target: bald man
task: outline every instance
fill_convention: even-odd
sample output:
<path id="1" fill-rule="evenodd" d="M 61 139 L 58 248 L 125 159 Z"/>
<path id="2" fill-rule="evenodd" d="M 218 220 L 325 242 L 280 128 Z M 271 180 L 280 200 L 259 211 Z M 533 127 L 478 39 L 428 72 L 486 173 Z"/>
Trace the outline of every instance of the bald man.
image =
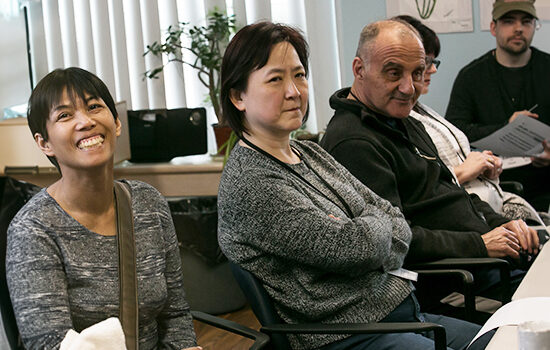
<path id="1" fill-rule="evenodd" d="M 456 183 L 451 172 L 439 158 L 436 149 L 421 123 L 408 116 L 422 90 L 425 65 L 425 53 L 417 32 L 407 24 L 395 21 L 382 21 L 367 26 L 362 31 L 358 48 L 352 66 L 355 79 L 351 88 L 345 88 L 336 92 L 330 99 L 330 105 L 336 111 L 328 126 L 321 145 L 367 186 L 402 210 L 413 231 L 413 238 L 407 258 L 408 263 L 444 258 L 467 257 L 507 257 L 518 259 L 521 252 L 537 254 L 538 238 L 535 231 L 528 228 L 522 220 L 510 221 L 495 212 L 475 195 L 471 196 Z"/>
<path id="2" fill-rule="evenodd" d="M 330 99 L 330 105 L 336 111 L 321 142 L 322 146 L 362 182 L 379 195 L 401 209 L 411 228 L 413 235 L 406 259 L 406 264 L 448 258 L 498 257 L 519 261 L 520 255 L 537 255 L 539 243 L 537 233 L 520 220 L 510 221 L 492 210 L 490 206 L 475 195 L 470 195 L 457 184 L 452 173 L 439 158 L 436 148 L 421 123 L 408 117 L 422 90 L 426 65 L 425 55 L 422 43 L 416 30 L 406 23 L 388 20 L 370 24 L 363 29 L 352 66 L 354 77 L 353 86 L 336 91 Z M 476 281 L 476 294 L 490 297 L 500 295 L 494 287 L 500 282 L 499 272 L 493 269 L 477 269 L 473 271 Z M 438 307 L 437 301 L 450 292 L 444 287 L 430 289 L 428 297 L 424 298 L 423 306 L 427 308 Z M 524 271 L 514 271 L 513 281 L 518 285 Z"/>

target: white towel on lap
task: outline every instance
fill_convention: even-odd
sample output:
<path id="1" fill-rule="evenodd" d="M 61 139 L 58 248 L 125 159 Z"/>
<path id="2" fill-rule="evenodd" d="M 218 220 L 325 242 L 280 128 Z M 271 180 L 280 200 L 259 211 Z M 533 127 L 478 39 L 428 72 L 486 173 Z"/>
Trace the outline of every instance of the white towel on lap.
<path id="1" fill-rule="evenodd" d="M 125 339 L 121 324 L 118 318 L 112 317 L 91 326 L 83 330 L 80 334 L 73 330 L 72 329 L 68 331 L 60 346 L 60 350 L 97 350 L 101 349 L 108 350 L 126 350 Z"/>

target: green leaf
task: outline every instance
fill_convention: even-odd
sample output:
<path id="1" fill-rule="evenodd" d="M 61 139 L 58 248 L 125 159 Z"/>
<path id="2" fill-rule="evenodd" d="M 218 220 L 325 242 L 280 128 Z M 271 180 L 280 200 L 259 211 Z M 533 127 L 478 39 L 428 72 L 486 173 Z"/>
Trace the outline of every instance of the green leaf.
<path id="1" fill-rule="evenodd" d="M 235 19 L 234 15 L 228 16 L 215 7 L 214 10 L 209 12 L 204 26 L 192 26 L 186 22 L 181 22 L 176 26 L 170 25 L 167 30 L 167 34 L 164 41 L 160 43 L 156 42 L 146 46 L 147 49 L 143 55 L 151 54 L 156 56 L 176 54 L 183 48 L 189 50 L 197 56 L 193 63 L 182 60 L 178 60 L 196 69 L 201 81 L 210 91 L 210 95 L 215 96 L 219 101 L 219 79 L 223 54 L 231 35 L 236 32 Z M 151 78 L 157 78 L 159 73 L 163 71 L 164 65 L 150 70 L 144 73 L 144 77 Z M 182 37 L 186 36 L 190 42 L 187 47 L 182 45 Z"/>

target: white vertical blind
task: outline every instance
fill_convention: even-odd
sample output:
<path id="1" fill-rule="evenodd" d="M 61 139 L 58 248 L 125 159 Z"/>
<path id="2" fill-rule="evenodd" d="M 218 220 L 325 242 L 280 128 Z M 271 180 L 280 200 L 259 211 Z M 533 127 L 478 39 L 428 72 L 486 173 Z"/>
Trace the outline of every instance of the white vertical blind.
<path id="1" fill-rule="evenodd" d="M 62 47 L 60 25 L 58 20 L 59 16 L 58 0 L 43 0 L 44 31 L 46 38 L 46 47 L 48 64 L 48 68 L 50 71 L 58 67 L 63 66 L 63 52 Z"/>
<path id="2" fill-rule="evenodd" d="M 219 12 L 226 13 L 227 6 L 225 0 L 204 0 L 204 13 L 205 19 L 212 11 L 216 10 Z M 208 122 L 213 124 L 218 122 L 218 121 L 215 115 L 213 108 L 209 107 L 210 110 L 208 114 Z M 205 23 L 204 19 L 203 22 Z"/>
<path id="3" fill-rule="evenodd" d="M 145 71 L 145 64 L 143 56 L 144 49 L 141 22 L 141 15 L 138 0 L 123 0 L 124 21 L 125 25 L 128 63 L 129 78 L 132 102 L 131 110 L 149 109 L 149 106 L 147 86 L 145 82 L 142 78 Z"/>
<path id="4" fill-rule="evenodd" d="M 108 0 L 109 16 L 109 27 L 112 35 L 113 69 L 115 79 L 116 101 L 126 101 L 129 109 L 132 109 L 132 102 L 129 76 L 128 59 L 126 48 L 126 42 L 125 25 L 123 20 L 120 20 L 124 17 L 123 6 L 120 0 Z"/>
<path id="5" fill-rule="evenodd" d="M 185 86 L 182 63 L 178 62 L 172 62 L 165 67 L 164 74 L 165 83 L 166 105 L 168 109 L 178 108 L 187 105 L 185 97 Z M 176 0 L 159 0 L 158 5 L 159 12 L 160 30 L 162 39 L 166 38 L 166 33 L 169 26 L 177 27 L 178 23 L 177 4 Z M 168 59 L 181 58 L 181 52 L 171 57 L 163 57 L 163 64 L 167 63 Z"/>
<path id="6" fill-rule="evenodd" d="M 207 112 L 207 124 L 214 124 L 218 122 L 217 118 L 213 109 L 210 104 L 204 102 L 209 99 L 208 90 L 201 82 L 198 77 L 196 70 L 186 64 L 184 68 L 187 101 L 189 107 L 205 107 Z M 209 10 L 216 6 L 212 2 L 191 0 L 178 0 L 178 7 L 183 10 L 179 13 L 180 21 L 199 26 L 206 24 L 206 16 Z M 208 147 L 209 153 L 216 153 L 217 148 L 214 135 L 212 128 L 208 128 Z M 183 50 L 183 59 L 187 62 L 195 62 L 196 56 L 187 50 Z M 189 46 L 190 42 L 189 38 L 182 38 L 182 45 Z M 224 6 L 221 11 L 225 10 L 225 3 Z M 204 75 L 202 79 L 207 79 Z"/>
<path id="7" fill-rule="evenodd" d="M 78 66 L 78 54 L 76 40 L 76 32 L 74 18 L 74 9 L 72 0 L 59 0 L 58 7 L 59 5 L 59 21 L 61 29 L 61 37 L 64 62 L 64 67 L 69 67 Z"/>
<path id="8" fill-rule="evenodd" d="M 344 45 L 343 27 L 342 4 L 341 2 L 346 0 L 335 0 L 335 12 L 334 16 L 336 25 L 337 47 L 340 71 L 339 82 L 339 86 L 342 86 L 343 82 L 343 74 L 346 70 L 351 69 L 351 62 L 347 62 L 344 57 L 345 50 Z"/>
<path id="9" fill-rule="evenodd" d="M 315 103 L 315 112 L 317 130 L 323 130 L 328 123 L 333 114 L 333 110 L 329 107 L 329 97 L 341 86 L 340 79 L 339 62 L 336 29 L 334 2 L 333 0 L 305 0 L 305 8 L 308 15 L 307 20 L 307 27 L 308 39 L 310 47 L 310 65 L 313 76 L 315 91 L 315 100 L 309 103 Z"/>
<path id="10" fill-rule="evenodd" d="M 226 13 L 226 0 L 204 0 L 204 15 L 207 16 L 212 11 L 216 10 L 223 13 Z M 215 124 L 219 122 L 212 107 L 207 108 L 207 122 L 210 124 Z M 215 137 L 212 129 L 211 133 L 209 134 L 210 144 L 215 144 Z M 216 148 L 210 150 L 211 153 L 216 153 Z"/>
<path id="11" fill-rule="evenodd" d="M 19 4 L 17 0 L 3 0 L 0 4 L 0 17 L 4 17 L 2 18 L 7 19 L 19 16 L 20 12 L 20 9 Z"/>
<path id="12" fill-rule="evenodd" d="M 306 16 L 305 11 L 304 0 L 271 0 L 271 10 L 272 20 L 275 22 L 280 22 L 299 27 L 305 32 L 306 28 Z"/>
<path id="13" fill-rule="evenodd" d="M 204 3 L 205 15 L 208 15 L 208 12 L 212 11 L 215 9 L 219 10 L 217 11 L 225 12 L 226 10 L 227 5 L 226 4 L 226 0 L 204 0 Z"/>
<path id="14" fill-rule="evenodd" d="M 187 106 L 192 107 L 204 106 L 204 101 L 209 91 L 202 85 L 197 76 L 197 71 L 188 65 L 186 63 L 183 67 L 185 82 L 185 91 Z M 178 0 L 178 17 L 180 22 L 190 23 L 188 25 L 204 25 L 205 21 L 205 14 L 204 5 L 201 1 L 191 0 Z M 182 55 L 184 61 L 189 62 L 194 62 L 195 56 L 187 50 L 183 50 Z M 184 47 L 189 45 L 189 39 L 183 36 L 182 40 L 182 44 Z M 213 111 L 209 111 L 208 115 L 214 112 Z"/>
<path id="15" fill-rule="evenodd" d="M 89 0 L 75 0 L 74 3 L 75 28 L 77 40 L 77 45 L 79 65 L 82 68 L 95 73 L 95 55 L 93 49 L 93 39 L 91 25 Z"/>
<path id="16" fill-rule="evenodd" d="M 247 23 L 250 24 L 256 22 L 260 20 L 271 20 L 271 4 L 270 0 L 245 0 L 247 20 Z"/>
<path id="17" fill-rule="evenodd" d="M 26 6 L 28 17 L 28 26 L 30 42 L 29 44 L 31 53 L 31 68 L 33 73 L 32 82 L 33 86 L 37 84 L 39 80 L 49 72 L 48 68 L 43 19 L 42 4 L 32 0 L 26 0 L 21 2 L 22 6 Z"/>
<path id="18" fill-rule="evenodd" d="M 308 35 L 304 0 L 272 0 L 272 17 L 274 22 L 286 23 L 300 29 L 307 38 Z M 316 103 L 315 88 L 313 82 L 314 81 L 316 72 L 313 71 L 310 59 L 309 80 L 309 117 L 306 126 L 307 129 L 314 133 L 318 131 L 316 115 Z"/>
<path id="19" fill-rule="evenodd" d="M 113 64 L 113 57 L 109 24 L 109 13 L 107 0 L 90 0 L 90 13 L 92 28 L 93 45 L 95 54 L 95 58 L 96 74 L 106 85 L 113 94 L 116 91 Z"/>
<path id="20" fill-rule="evenodd" d="M 233 13 L 235 16 L 235 23 L 237 28 L 241 28 L 246 25 L 248 24 L 247 19 L 246 3 L 245 0 L 233 0 Z"/>
<path id="21" fill-rule="evenodd" d="M 143 34 L 143 48 L 145 48 L 148 44 L 156 41 L 160 41 L 159 15 L 158 13 L 157 0 L 140 0 L 140 9 L 143 16 L 141 17 Z M 164 76 L 162 73 L 157 79 L 146 79 L 148 91 L 149 108 L 152 109 L 166 108 L 164 85 Z M 162 65 L 162 57 L 160 57 L 149 54 L 145 56 L 145 67 L 148 71 Z"/>
<path id="22" fill-rule="evenodd" d="M 118 100 L 126 100 L 130 109 L 139 109 L 195 107 L 206 106 L 209 123 L 218 122 L 212 109 L 208 103 L 208 89 L 202 85 L 197 76 L 197 71 L 188 65 L 175 62 L 167 64 L 158 79 L 144 79 L 144 72 L 167 63 L 168 57 L 143 56 L 146 46 L 165 38 L 168 25 L 177 26 L 179 22 L 186 22 L 192 25 L 204 25 L 207 14 L 215 8 L 235 14 L 238 27 L 265 19 L 288 24 L 300 28 L 305 34 L 311 49 L 310 72 L 310 118 L 306 127 L 313 132 L 324 129 L 332 114 L 328 101 L 329 96 L 341 86 L 341 72 L 337 14 L 334 0 L 47 0 L 37 1 L 21 0 L 22 4 L 30 8 L 31 48 L 33 55 L 32 67 L 35 78 L 34 84 L 49 71 L 58 67 L 79 66 L 96 74 L 104 81 Z M 187 62 L 194 62 L 195 56 L 184 48 L 181 58 Z M 213 136 L 209 133 L 209 150 L 214 151 Z M 186 47 L 190 40 L 183 36 L 182 43 Z M 48 37 L 43 40 L 44 33 Z"/>

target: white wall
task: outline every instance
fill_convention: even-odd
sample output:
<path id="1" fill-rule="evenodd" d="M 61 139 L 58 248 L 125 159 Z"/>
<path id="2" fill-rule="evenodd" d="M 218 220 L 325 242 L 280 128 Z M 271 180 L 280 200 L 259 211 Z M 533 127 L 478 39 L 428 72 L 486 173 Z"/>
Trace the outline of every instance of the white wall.
<path id="1" fill-rule="evenodd" d="M 453 82 L 459 70 L 469 62 L 495 47 L 495 40 L 489 31 L 481 31 L 479 17 L 479 0 L 473 0 L 472 5 L 474 16 L 474 32 L 468 33 L 454 33 L 438 34 L 442 48 L 439 58 L 442 62 L 437 73 L 432 79 L 429 93 L 421 98 L 423 102 L 442 114 L 444 114 L 447 106 Z M 343 86 L 350 86 L 353 80 L 351 69 L 351 63 L 355 54 L 360 31 L 368 23 L 386 18 L 385 1 L 381 0 L 370 1 L 358 0 L 335 0 L 340 9 L 343 20 L 340 27 L 342 31 L 339 37 L 344 38 L 342 58 L 344 67 L 342 73 Z M 542 28 L 536 32 L 533 46 L 550 53 L 550 21 L 542 22 Z"/>
<path id="2" fill-rule="evenodd" d="M 24 19 L 21 12 L 20 15 L 16 17 L 7 18 L 0 16 L 0 96 L 0 118 L 3 114 L 3 108 L 19 104 L 25 103 L 28 99 L 30 95 L 30 86 L 29 73 L 26 54 L 26 45 Z"/>

